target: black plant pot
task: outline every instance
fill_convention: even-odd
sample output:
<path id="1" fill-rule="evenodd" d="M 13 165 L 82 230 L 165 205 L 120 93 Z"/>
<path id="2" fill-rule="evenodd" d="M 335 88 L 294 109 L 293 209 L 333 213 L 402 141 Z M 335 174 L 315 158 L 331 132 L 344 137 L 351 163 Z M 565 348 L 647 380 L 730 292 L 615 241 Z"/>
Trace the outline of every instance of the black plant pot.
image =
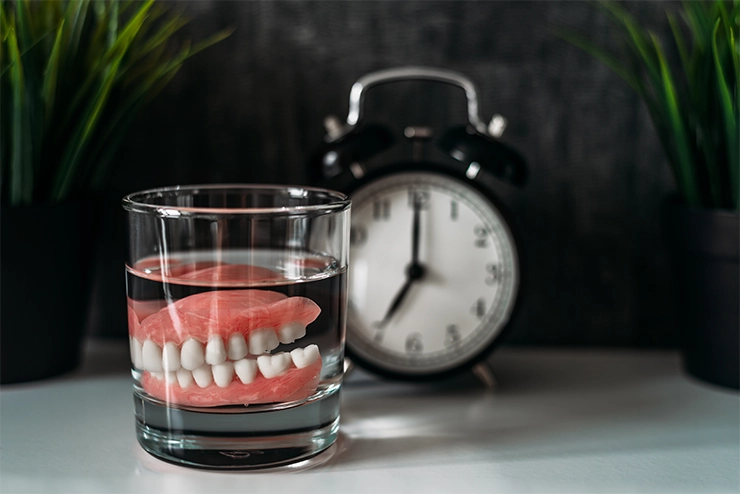
<path id="1" fill-rule="evenodd" d="M 740 213 L 731 211 L 689 208 L 674 200 L 666 202 L 665 217 L 672 258 L 676 312 L 680 332 L 684 366 L 688 373 L 705 381 L 727 387 L 739 389 L 740 374 Z"/>
<path id="2" fill-rule="evenodd" d="M 30 381 L 51 377 L 74 369 L 79 363 L 90 291 L 89 279 L 95 220 L 89 205 L 82 203 L 0 208 L 0 383 L 6 384 Z"/>

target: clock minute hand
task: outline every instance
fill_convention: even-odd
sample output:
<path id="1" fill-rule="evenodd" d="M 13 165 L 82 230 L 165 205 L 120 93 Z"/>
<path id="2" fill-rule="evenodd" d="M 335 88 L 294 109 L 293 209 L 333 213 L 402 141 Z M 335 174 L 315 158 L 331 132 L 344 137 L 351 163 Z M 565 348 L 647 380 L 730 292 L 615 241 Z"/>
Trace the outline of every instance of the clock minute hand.
<path id="1" fill-rule="evenodd" d="M 405 282 L 393 300 L 383 319 L 376 326 L 381 329 L 385 328 L 404 300 L 412 284 L 423 277 L 424 273 L 424 268 L 418 263 L 420 228 L 420 216 L 421 202 L 418 195 L 415 194 L 413 201 L 412 242 L 412 256 L 411 263 L 407 269 L 407 277 Z"/>
<path id="2" fill-rule="evenodd" d="M 421 202 L 418 195 L 414 193 L 413 208 L 412 237 L 412 253 L 411 266 L 418 266 L 420 228 L 420 216 Z"/>

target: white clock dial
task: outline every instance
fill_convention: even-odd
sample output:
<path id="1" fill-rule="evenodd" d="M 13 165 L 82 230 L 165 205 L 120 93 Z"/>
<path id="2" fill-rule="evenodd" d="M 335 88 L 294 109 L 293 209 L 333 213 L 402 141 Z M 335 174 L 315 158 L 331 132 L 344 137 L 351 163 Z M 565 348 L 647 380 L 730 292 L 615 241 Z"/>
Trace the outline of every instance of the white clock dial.
<path id="1" fill-rule="evenodd" d="M 410 172 L 384 176 L 353 192 L 349 297 L 348 344 L 353 352 L 369 363 L 392 372 L 422 375 L 450 370 L 469 361 L 490 345 L 506 324 L 513 308 L 519 281 L 518 263 L 513 237 L 500 212 L 479 192 L 466 183 L 441 174 L 426 172 Z M 411 274 L 415 201 L 418 201 L 418 271 Z M 421 276 L 409 282 L 409 276 Z"/>

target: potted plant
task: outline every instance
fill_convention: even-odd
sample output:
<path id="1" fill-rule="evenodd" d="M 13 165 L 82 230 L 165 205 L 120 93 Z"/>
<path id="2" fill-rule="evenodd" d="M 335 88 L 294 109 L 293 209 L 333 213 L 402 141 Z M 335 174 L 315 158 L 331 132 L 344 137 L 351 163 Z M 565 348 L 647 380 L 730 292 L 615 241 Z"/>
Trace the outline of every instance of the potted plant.
<path id="1" fill-rule="evenodd" d="M 680 194 L 667 200 L 664 213 L 666 235 L 671 253 L 676 307 L 685 369 L 692 375 L 713 383 L 738 388 L 740 344 L 739 340 L 740 298 L 739 288 L 740 192 L 740 0 L 708 2 L 685 2 L 679 12 L 666 12 L 674 38 L 664 46 L 655 34 L 643 28 L 629 12 L 615 3 L 600 3 L 610 17 L 618 37 L 619 50 L 615 53 L 569 32 L 564 37 L 600 59 L 624 79 L 639 95 L 646 105 L 675 177 Z M 669 48 L 676 55 L 673 59 L 667 56 Z M 668 62 L 675 59 L 680 67 L 676 67 Z"/>
<path id="2" fill-rule="evenodd" d="M 172 78 L 189 57 L 230 34 L 224 31 L 198 44 L 176 43 L 172 37 L 188 20 L 152 0 L 141 2 L 71 0 L 59 1 L 0 1 L 0 251 L 2 278 L 0 285 L 0 383 L 10 383 L 52 376 L 77 366 L 89 291 L 87 283 L 96 231 L 94 191 L 105 182 L 111 160 L 133 118 Z"/>

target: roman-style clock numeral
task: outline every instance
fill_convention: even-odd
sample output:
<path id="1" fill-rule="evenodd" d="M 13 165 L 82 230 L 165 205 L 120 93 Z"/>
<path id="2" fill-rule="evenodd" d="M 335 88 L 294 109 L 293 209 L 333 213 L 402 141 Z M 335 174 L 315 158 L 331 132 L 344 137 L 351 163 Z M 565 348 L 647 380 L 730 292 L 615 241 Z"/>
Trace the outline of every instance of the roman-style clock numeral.
<path id="1" fill-rule="evenodd" d="M 381 199 L 373 202 L 373 218 L 377 221 L 382 220 L 380 219 L 389 220 L 390 218 L 390 207 L 391 205 L 389 199 Z"/>
<path id="2" fill-rule="evenodd" d="M 350 232 L 350 244 L 358 246 L 362 245 L 366 242 L 367 238 L 367 229 L 362 225 L 356 225 L 351 227 Z"/>
<path id="3" fill-rule="evenodd" d="M 478 298 L 471 308 L 471 312 L 472 312 L 476 315 L 478 319 L 482 319 L 485 315 L 486 311 L 486 304 L 484 298 Z"/>
<path id="4" fill-rule="evenodd" d="M 484 282 L 488 285 L 493 285 L 500 280 L 501 272 L 498 266 L 492 263 L 486 264 L 486 271 L 487 275 Z"/>
<path id="5" fill-rule="evenodd" d="M 450 217 L 452 221 L 456 221 L 458 218 L 458 205 L 457 201 L 452 200 L 450 206 Z"/>
<path id="6" fill-rule="evenodd" d="M 487 229 L 479 224 L 474 227 L 474 233 L 475 237 L 474 245 L 479 248 L 483 248 L 487 247 L 488 233 Z"/>
<path id="7" fill-rule="evenodd" d="M 412 354 L 417 354 L 422 352 L 423 348 L 422 339 L 422 335 L 419 333 L 412 333 L 408 335 L 405 344 L 405 348 L 407 353 Z"/>

